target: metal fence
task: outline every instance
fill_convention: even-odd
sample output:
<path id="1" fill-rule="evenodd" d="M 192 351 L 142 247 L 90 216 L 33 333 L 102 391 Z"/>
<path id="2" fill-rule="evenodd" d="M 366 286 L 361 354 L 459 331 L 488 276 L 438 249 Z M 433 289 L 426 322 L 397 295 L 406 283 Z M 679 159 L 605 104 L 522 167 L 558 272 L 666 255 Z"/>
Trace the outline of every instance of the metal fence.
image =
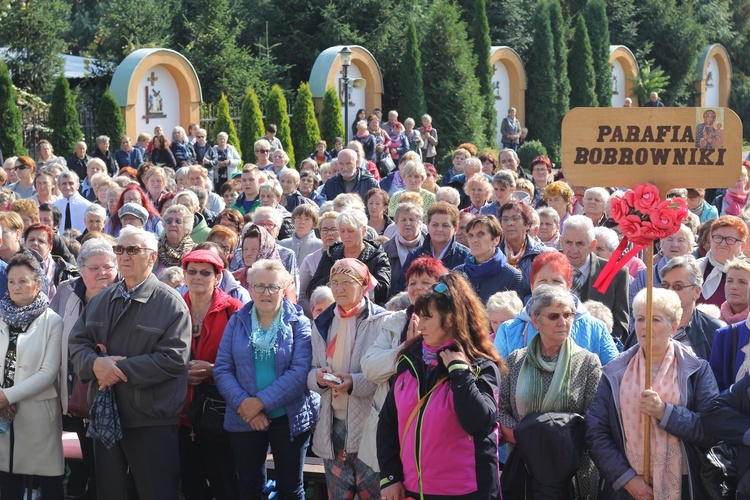
<path id="1" fill-rule="evenodd" d="M 41 109 L 31 110 L 27 109 L 22 111 L 22 118 L 24 142 L 24 146 L 29 151 L 29 156 L 36 160 L 38 159 L 37 147 L 40 141 L 49 139 L 52 131 L 48 127 L 49 109 Z M 95 145 L 95 121 L 96 113 L 94 109 L 90 108 L 83 108 L 78 111 L 79 122 L 83 135 L 83 140 L 87 143 L 89 151 L 93 149 Z"/>

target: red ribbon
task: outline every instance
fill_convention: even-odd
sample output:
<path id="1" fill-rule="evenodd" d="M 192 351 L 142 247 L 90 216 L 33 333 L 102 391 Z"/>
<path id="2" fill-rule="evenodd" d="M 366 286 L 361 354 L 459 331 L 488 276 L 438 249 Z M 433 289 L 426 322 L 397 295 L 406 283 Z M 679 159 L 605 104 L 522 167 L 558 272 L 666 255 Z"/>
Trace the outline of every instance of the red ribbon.
<path id="1" fill-rule="evenodd" d="M 593 286 L 597 290 L 601 293 L 604 294 L 620 269 L 621 269 L 639 252 L 646 247 L 643 245 L 635 245 L 630 251 L 623 255 L 625 249 L 629 243 L 627 236 L 624 236 L 618 247 L 613 253 L 607 264 L 603 268 Z"/>

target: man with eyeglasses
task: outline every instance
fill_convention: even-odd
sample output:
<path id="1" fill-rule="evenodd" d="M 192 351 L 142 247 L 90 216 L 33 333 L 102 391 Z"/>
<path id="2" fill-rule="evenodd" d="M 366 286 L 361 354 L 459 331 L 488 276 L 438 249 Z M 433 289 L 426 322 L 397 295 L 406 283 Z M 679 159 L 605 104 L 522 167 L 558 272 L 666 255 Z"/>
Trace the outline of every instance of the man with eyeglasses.
<path id="1" fill-rule="evenodd" d="M 563 252 L 573 268 L 573 282 L 570 291 L 583 302 L 591 299 L 605 304 L 613 313 L 614 324 L 612 333 L 614 337 L 624 340 L 628 337 L 629 315 L 629 301 L 628 297 L 629 275 L 627 267 L 621 268 L 606 291 L 602 293 L 594 288 L 594 284 L 599 276 L 607 261 L 593 254 L 597 244 L 592 220 L 583 215 L 570 216 L 565 222 L 561 236 Z"/>
<path id="2" fill-rule="evenodd" d="M 717 330 L 725 326 L 724 322 L 710 316 L 696 307 L 696 302 L 701 293 L 703 282 L 701 270 L 695 258 L 688 254 L 671 258 L 661 269 L 661 275 L 660 288 L 673 290 L 680 298 L 682 313 L 676 333 L 673 335 L 673 339 L 691 347 L 695 354 L 700 358 L 710 361 L 712 349 Z M 626 349 L 638 342 L 635 334 L 631 334 L 625 344 Z"/>
<path id="3" fill-rule="evenodd" d="M 62 235 L 66 229 L 75 229 L 81 232 L 85 231 L 84 214 L 86 209 L 91 203 L 79 193 L 80 182 L 77 174 L 72 171 L 62 172 L 58 178 L 58 187 L 63 197 L 52 204 L 57 207 L 63 216 L 58 231 Z"/>
<path id="4" fill-rule="evenodd" d="M 189 350 L 191 331 L 189 311 L 179 293 L 159 281 L 151 271 L 157 258 L 157 239 L 152 233 L 131 226 L 122 228 L 117 244 L 113 247 L 122 281 L 107 288 L 92 298 L 72 330 L 70 337 L 70 356 L 77 376 L 84 382 L 92 381 L 88 400 L 92 403 L 94 394 L 108 387 L 113 388 L 123 437 L 108 448 L 100 438 L 94 440 L 98 497 L 103 498 L 146 498 L 178 500 L 179 478 L 179 462 L 177 424 L 186 397 Z M 108 356 L 99 356 L 105 349 Z"/>

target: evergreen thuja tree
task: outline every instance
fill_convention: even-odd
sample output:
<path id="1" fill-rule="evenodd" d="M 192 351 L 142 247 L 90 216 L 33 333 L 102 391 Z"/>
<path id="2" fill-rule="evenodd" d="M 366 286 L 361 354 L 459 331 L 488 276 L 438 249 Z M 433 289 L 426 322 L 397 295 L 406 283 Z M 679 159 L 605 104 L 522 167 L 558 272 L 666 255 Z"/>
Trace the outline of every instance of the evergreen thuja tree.
<path id="1" fill-rule="evenodd" d="M 121 136 L 125 134 L 125 124 L 123 119 L 121 110 L 113 95 L 107 87 L 101 98 L 96 116 L 95 126 L 96 136 L 104 135 L 110 138 L 111 142 L 117 144 Z"/>
<path id="2" fill-rule="evenodd" d="M 402 121 L 407 117 L 412 117 L 418 125 L 420 122 L 420 117 L 426 110 L 421 56 L 416 29 L 414 22 L 410 19 L 406 39 L 404 55 L 401 62 L 399 77 L 400 77 L 400 94 L 398 104 L 399 113 L 403 117 Z"/>
<path id="3" fill-rule="evenodd" d="M 281 143 L 284 150 L 289 157 L 289 165 L 296 165 L 294 152 L 294 148 L 291 137 L 290 125 L 290 121 L 287 109 L 287 103 L 280 85 L 274 85 L 270 90 L 266 106 L 266 124 L 277 124 L 277 136 Z"/>
<path id="4" fill-rule="evenodd" d="M 591 48 L 585 22 L 582 15 L 578 15 L 570 52 L 568 56 L 568 67 L 571 85 L 570 108 L 581 107 L 595 107 L 598 103 L 596 91 L 596 83 Z"/>
<path id="5" fill-rule="evenodd" d="M 321 115 L 321 137 L 328 144 L 329 149 L 333 146 L 335 138 L 338 137 L 345 141 L 345 130 L 342 115 L 342 107 L 335 87 L 328 87 L 324 95 L 323 99 Z"/>
<path id="6" fill-rule="evenodd" d="M 610 38 L 605 0 L 588 0 L 584 12 L 585 21 L 591 47 L 596 84 L 596 92 L 599 107 L 610 107 L 612 100 L 612 87 L 609 54 Z"/>
<path id="7" fill-rule="evenodd" d="M 494 104 L 495 100 L 492 91 L 492 69 L 490 65 L 490 58 L 491 44 L 485 0 L 475 0 L 474 9 L 474 16 L 472 24 L 472 40 L 477 61 L 476 72 L 480 87 L 480 92 L 484 101 L 483 113 L 485 122 L 485 136 L 488 144 L 494 143 L 497 120 Z"/>
<path id="8" fill-rule="evenodd" d="M 547 147 L 554 162 L 559 162 L 560 146 L 560 134 L 563 118 L 570 108 L 569 99 L 571 88 L 567 70 L 568 64 L 566 40 L 566 32 L 560 0 L 549 0 L 549 7 L 550 25 L 552 34 L 554 55 L 553 64 L 556 75 L 555 84 L 555 125 L 557 130 L 555 143 Z"/>
<path id="9" fill-rule="evenodd" d="M 52 130 L 50 140 L 59 156 L 66 158 L 73 154 L 77 142 L 82 140 L 83 135 L 79 123 L 78 114 L 75 104 L 75 100 L 71 92 L 67 79 L 61 74 L 56 80 L 52 96 L 48 120 L 48 125 Z M 119 142 L 119 137 L 113 139 Z"/>
<path id="10" fill-rule="evenodd" d="M 16 103 L 16 94 L 6 63 L 0 59 L 0 125 L 0 150 L 5 158 L 28 154 L 24 146 L 21 117 L 21 115 Z"/>
<path id="11" fill-rule="evenodd" d="M 461 21 L 456 6 L 449 0 L 437 0 L 430 9 L 421 28 L 430 35 L 421 37 L 421 53 L 423 57 L 423 73 L 425 81 L 425 98 L 428 113 L 432 116 L 432 124 L 439 132 L 439 155 L 453 150 L 461 143 L 470 142 L 482 147 L 486 142 L 484 138 L 483 117 L 484 101 L 480 93 L 478 80 L 476 76 L 471 43 L 468 39 L 465 22 Z"/>
<path id="12" fill-rule="evenodd" d="M 535 26 L 534 35 L 529 52 L 529 58 L 526 68 L 528 81 L 526 119 L 530 139 L 535 139 L 540 141 L 548 151 L 559 142 L 560 132 L 555 120 L 556 110 L 552 104 L 555 100 L 556 76 L 553 64 L 554 53 L 548 5 L 543 1 L 538 4 L 534 14 L 533 26 Z"/>
<path id="13" fill-rule="evenodd" d="M 241 145 L 230 111 L 229 103 L 226 95 L 222 93 L 216 109 L 216 117 L 213 128 L 215 134 L 222 132 L 228 133 L 228 143 L 235 147 L 240 155 L 242 155 Z"/>
<path id="14" fill-rule="evenodd" d="M 293 106 L 290 124 L 294 148 L 300 158 L 303 158 L 316 151 L 316 143 L 321 140 L 320 129 L 315 114 L 314 106 L 311 91 L 308 83 L 302 82 L 298 89 L 296 98 Z M 293 166 L 297 165 L 289 163 Z"/>
<path id="15" fill-rule="evenodd" d="M 240 137 L 239 137 L 241 149 L 244 152 L 243 157 L 243 163 L 255 163 L 257 159 L 254 153 L 254 142 L 265 134 L 265 130 L 262 118 L 262 114 L 257 95 L 252 87 L 248 87 L 246 96 L 242 103 L 240 123 Z"/>

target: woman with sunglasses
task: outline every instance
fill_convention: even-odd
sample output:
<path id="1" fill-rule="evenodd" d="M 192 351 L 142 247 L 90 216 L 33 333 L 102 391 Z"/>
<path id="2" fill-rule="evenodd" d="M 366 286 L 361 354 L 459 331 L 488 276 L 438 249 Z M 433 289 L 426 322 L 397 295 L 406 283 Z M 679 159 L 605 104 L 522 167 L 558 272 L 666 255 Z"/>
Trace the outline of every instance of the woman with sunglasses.
<path id="1" fill-rule="evenodd" d="M 503 470 L 503 497 L 525 499 L 524 492 L 534 484 L 537 478 L 524 473 L 526 469 L 523 465 L 522 452 L 516 444 L 515 427 L 526 419 L 526 426 L 535 414 L 549 412 L 571 412 L 583 415 L 595 397 L 601 375 L 601 365 L 596 355 L 578 346 L 569 335 L 576 316 L 576 304 L 572 295 L 562 288 L 545 284 L 537 287 L 534 291 L 527 307 L 532 324 L 539 333 L 530 340 L 527 347 L 513 351 L 506 359 L 509 375 L 501 379 L 499 396 L 500 402 L 498 418 L 502 435 L 502 441 L 514 445 Z M 596 497 L 598 475 L 591 458 L 584 452 L 581 458 L 581 465 L 576 472 L 578 492 L 577 498 Z M 566 492 L 570 487 L 570 478 L 556 486 Z M 551 445 L 562 446 L 562 442 L 551 441 Z M 585 447 L 581 441 L 580 450 Z"/>
<path id="2" fill-rule="evenodd" d="M 307 378 L 307 387 L 320 394 L 320 416 L 313 439 L 313 450 L 324 462 L 329 498 L 351 499 L 358 494 L 362 498 L 379 498 L 379 479 L 376 473 L 357 456 L 365 428 L 365 424 L 372 410 L 373 397 L 377 386 L 363 376 L 361 363 L 366 351 L 377 338 L 390 314 L 369 299 L 367 294 L 377 286 L 377 280 L 366 264 L 356 258 L 339 258 L 330 268 L 328 285 L 336 301 L 316 318 L 313 328 L 313 352 L 312 367 Z"/>
<path id="3" fill-rule="evenodd" d="M 19 156 L 16 160 L 13 169 L 19 179 L 7 187 L 21 198 L 31 198 L 36 192 L 33 180 L 36 169 L 36 164 L 32 158 L 25 156 Z"/>
<path id="4" fill-rule="evenodd" d="M 254 151 L 257 158 L 256 166 L 257 166 L 259 170 L 265 170 L 269 167 L 272 167 L 273 165 L 271 154 L 271 145 L 267 140 L 263 139 L 258 139 L 254 144 Z"/>
<path id="5" fill-rule="evenodd" d="M 275 460 L 276 490 L 280 498 L 303 500 L 305 496 L 302 470 L 311 431 L 318 413 L 318 397 L 305 386 L 312 359 L 310 323 L 299 308 L 284 298 L 283 292 L 292 282 L 292 277 L 278 260 L 262 260 L 256 261 L 247 274 L 252 300 L 230 319 L 221 342 L 214 370 L 214 379 L 227 404 L 224 427 L 229 432 L 242 498 L 261 498 L 266 482 L 266 458 L 269 444 Z"/>
<path id="6" fill-rule="evenodd" d="M 181 259 L 187 290 L 183 297 L 189 309 L 192 328 L 192 338 L 188 377 L 188 390 L 185 403 L 186 417 L 180 418 L 179 439 L 182 490 L 187 500 L 202 500 L 208 498 L 239 499 L 239 486 L 228 435 L 221 427 L 210 428 L 200 423 L 206 422 L 205 411 L 214 411 L 215 405 L 222 406 L 224 399 L 217 388 L 213 376 L 214 366 L 221 341 L 229 319 L 243 306 L 240 301 L 231 297 L 218 286 L 224 267 L 221 257 L 211 250 L 194 250 Z M 213 406 L 204 406 L 208 400 Z"/>
<path id="7" fill-rule="evenodd" d="M 419 318 L 416 335 L 399 350 L 394 382 L 381 411 L 377 432 L 377 453 L 380 470 L 381 500 L 397 500 L 402 498 L 443 499 L 449 498 L 474 499 L 499 498 L 497 450 L 497 399 L 498 387 L 505 365 L 492 346 L 488 317 L 482 303 L 464 277 L 458 273 L 449 273 L 416 300 L 415 311 Z"/>

